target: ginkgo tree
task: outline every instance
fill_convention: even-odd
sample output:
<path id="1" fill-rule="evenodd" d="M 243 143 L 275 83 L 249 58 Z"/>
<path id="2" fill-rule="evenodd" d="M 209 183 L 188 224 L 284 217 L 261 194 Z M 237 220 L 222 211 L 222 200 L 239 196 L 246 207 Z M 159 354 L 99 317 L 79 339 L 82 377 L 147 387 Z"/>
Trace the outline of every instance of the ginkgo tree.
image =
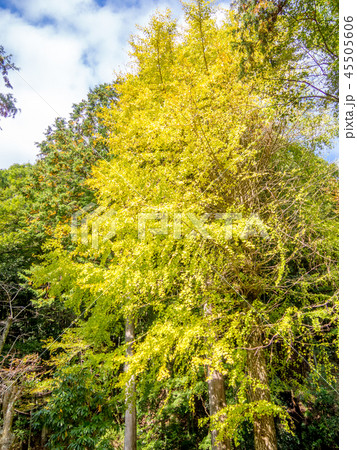
<path id="1" fill-rule="evenodd" d="M 288 413 L 277 400 L 278 389 L 303 389 L 306 378 L 333 388 L 336 335 L 336 170 L 313 152 L 333 137 L 333 127 L 325 128 L 331 116 L 305 110 L 303 117 L 296 108 L 277 107 L 273 98 L 263 94 L 264 77 L 243 81 L 239 75 L 240 58 L 232 41 L 237 24 L 235 16 L 229 13 L 221 24 L 216 20 L 209 2 L 199 0 L 184 5 L 186 24 L 180 33 L 169 13 L 155 15 L 140 37 L 132 39 L 133 73 L 119 75 L 116 86 L 118 101 L 102 111 L 102 119 L 109 133 L 102 138 L 109 150 L 110 160 L 97 163 L 89 183 L 102 210 L 114 212 L 102 216 L 98 232 L 98 215 L 89 218 L 75 249 L 69 252 L 63 241 L 70 231 L 69 223 L 57 227 L 55 240 L 49 243 L 44 263 L 33 270 L 35 285 L 49 283 L 45 299 L 59 297 L 78 314 L 76 333 L 91 356 L 97 352 L 117 375 L 116 388 L 122 389 L 122 403 L 127 412 L 125 450 L 136 449 L 135 405 L 147 382 L 164 387 L 183 377 L 192 391 L 204 380 L 208 397 L 212 449 L 230 449 L 232 438 L 238 443 L 240 426 L 247 421 L 253 424 L 256 450 L 277 448 L 275 420 L 288 431 L 290 426 Z M 113 337 L 123 334 L 125 322 L 128 339 L 113 346 Z M 166 390 L 164 403 L 170 403 L 171 393 Z M 89 224 L 96 232 L 88 236 Z M 108 232 L 115 226 L 115 237 Z M 302 369 L 294 374 L 296 365 Z"/>

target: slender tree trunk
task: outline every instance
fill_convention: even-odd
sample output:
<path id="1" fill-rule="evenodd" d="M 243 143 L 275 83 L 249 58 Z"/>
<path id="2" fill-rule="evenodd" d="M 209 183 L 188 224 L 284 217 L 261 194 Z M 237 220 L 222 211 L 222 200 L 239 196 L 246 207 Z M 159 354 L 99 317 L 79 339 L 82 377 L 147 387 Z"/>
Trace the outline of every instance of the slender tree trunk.
<path id="1" fill-rule="evenodd" d="M 209 405 L 210 415 L 211 417 L 219 412 L 223 408 L 226 406 L 225 392 L 224 377 L 219 371 L 208 368 L 208 383 Z M 217 434 L 217 430 L 212 430 L 211 434 L 211 438 L 212 450 L 231 450 L 231 444 L 230 439 L 225 439 L 224 441 L 216 442 Z M 222 416 L 222 421 L 224 418 Z"/>
<path id="2" fill-rule="evenodd" d="M 30 419 L 29 430 L 28 441 L 27 450 L 31 450 L 31 445 L 32 429 L 32 410 L 30 410 Z M 36 399 L 35 401 L 35 406 L 36 404 Z"/>
<path id="3" fill-rule="evenodd" d="M 136 413 L 135 386 L 135 378 L 136 377 L 132 376 L 127 384 L 126 389 L 126 400 L 125 423 L 125 427 L 124 450 L 137 450 L 137 436 Z M 127 356 L 132 356 L 133 352 L 132 346 L 135 336 L 134 321 L 127 319 L 126 323 L 125 334 L 125 341 L 127 345 Z M 125 367 L 126 372 L 129 368 L 129 364 L 127 363 Z"/>
<path id="4" fill-rule="evenodd" d="M 11 326 L 12 324 L 13 319 L 10 315 L 6 320 L 5 325 L 3 329 L 2 333 L 0 337 L 0 356 L 2 353 L 2 351 Z"/>
<path id="5" fill-rule="evenodd" d="M 44 447 L 47 442 L 48 432 L 48 430 L 45 424 L 42 428 L 41 433 L 41 446 Z"/>
<path id="6" fill-rule="evenodd" d="M 207 60 L 206 55 L 206 51 L 205 38 L 203 30 L 203 20 L 202 4 L 202 0 L 198 0 L 197 3 L 198 8 L 199 12 L 199 18 L 198 18 L 200 37 L 201 45 L 203 58 L 206 71 L 209 73 Z"/>
<path id="7" fill-rule="evenodd" d="M 263 385 L 267 388 L 251 388 L 249 393 L 250 401 L 253 402 L 264 400 L 270 402 L 270 393 L 268 384 L 267 366 L 263 347 L 255 350 L 248 350 L 247 361 L 247 371 L 250 378 Z M 273 416 L 269 415 L 263 415 L 265 416 L 254 417 L 254 436 L 255 450 L 277 450 L 277 445 L 275 425 Z M 262 336 L 261 331 L 258 326 L 255 326 L 250 337 L 250 348 L 262 347 Z"/>
<path id="8" fill-rule="evenodd" d="M 3 411 L 3 428 L 2 433 L 0 439 L 0 450 L 9 450 L 14 440 L 14 436 L 11 431 L 15 410 L 15 404 L 19 396 L 19 388 L 14 384 L 10 384 L 7 388 L 4 394 L 2 399 L 3 403 L 2 407 Z"/>
<path id="9" fill-rule="evenodd" d="M 208 381 L 209 409 L 211 417 L 216 414 L 226 406 L 224 376 L 217 370 L 207 367 L 208 371 Z M 217 430 L 211 430 L 211 440 L 212 450 L 231 450 L 231 443 L 230 439 L 226 439 L 222 441 L 218 442 L 217 437 L 218 433 Z M 204 312 L 205 316 L 212 316 L 212 309 L 211 305 L 205 304 L 204 308 Z M 223 422 L 224 419 L 223 414 L 220 418 Z"/>

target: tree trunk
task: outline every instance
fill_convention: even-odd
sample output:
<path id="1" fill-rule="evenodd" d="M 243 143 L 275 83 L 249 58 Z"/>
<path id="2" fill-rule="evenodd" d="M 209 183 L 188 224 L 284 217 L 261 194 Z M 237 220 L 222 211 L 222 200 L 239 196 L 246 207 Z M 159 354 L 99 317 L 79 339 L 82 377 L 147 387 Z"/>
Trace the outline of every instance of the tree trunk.
<path id="1" fill-rule="evenodd" d="M 2 353 L 2 351 L 12 323 L 13 319 L 10 315 L 6 320 L 4 328 L 0 337 L 0 356 Z"/>
<path id="2" fill-rule="evenodd" d="M 209 405 L 210 417 L 218 413 L 222 409 L 226 406 L 225 389 L 224 380 L 224 376 L 217 370 L 212 370 L 211 367 L 207 367 L 208 371 L 208 385 Z M 211 431 L 211 440 L 212 450 L 231 450 L 231 443 L 230 439 L 225 439 L 222 441 L 218 442 L 217 439 L 218 432 L 215 429 Z M 204 313 L 206 317 L 212 316 L 212 307 L 208 304 L 204 304 Z M 220 418 L 220 420 L 224 420 L 223 414 Z"/>
<path id="3" fill-rule="evenodd" d="M 15 404 L 19 396 L 19 388 L 14 384 L 10 384 L 3 395 L 2 402 L 3 400 L 3 426 L 2 433 L 0 439 L 0 450 L 9 450 L 13 443 L 15 437 L 11 431 L 13 419 L 15 411 Z"/>
<path id="4" fill-rule="evenodd" d="M 136 416 L 135 384 L 135 378 L 136 377 L 132 376 L 127 384 L 126 389 L 126 400 L 125 423 L 125 427 L 124 450 L 137 450 L 137 439 Z M 135 335 L 134 322 L 128 319 L 126 322 L 125 335 L 125 341 L 127 345 L 127 356 L 132 356 L 133 352 L 132 345 Z M 129 370 L 129 365 L 128 362 L 125 366 L 125 371 Z"/>
<path id="5" fill-rule="evenodd" d="M 41 433 L 41 445 L 44 449 L 48 439 L 48 430 L 46 425 L 45 424 L 42 428 Z"/>
<path id="6" fill-rule="evenodd" d="M 224 377 L 219 371 L 208 368 L 208 383 L 209 405 L 210 415 L 211 417 L 219 412 L 223 408 L 226 406 L 224 379 Z M 217 430 L 211 430 L 211 438 L 212 450 L 230 450 L 231 446 L 230 439 L 226 439 L 217 443 L 216 439 L 218 434 Z M 222 421 L 224 418 L 222 416 Z"/>
<path id="7" fill-rule="evenodd" d="M 250 378 L 254 381 L 266 386 L 266 388 L 252 387 L 249 393 L 250 401 L 255 402 L 263 400 L 270 402 L 270 394 L 268 384 L 267 368 L 265 356 L 263 348 L 258 348 L 255 350 L 248 350 L 247 361 L 247 371 Z M 274 420 L 273 416 L 269 415 L 263 415 L 265 416 L 254 417 L 254 436 L 255 450 L 277 450 L 277 444 Z M 255 326 L 252 331 L 250 338 L 250 344 L 251 348 L 262 347 L 262 338 L 261 331 L 258 326 Z"/>

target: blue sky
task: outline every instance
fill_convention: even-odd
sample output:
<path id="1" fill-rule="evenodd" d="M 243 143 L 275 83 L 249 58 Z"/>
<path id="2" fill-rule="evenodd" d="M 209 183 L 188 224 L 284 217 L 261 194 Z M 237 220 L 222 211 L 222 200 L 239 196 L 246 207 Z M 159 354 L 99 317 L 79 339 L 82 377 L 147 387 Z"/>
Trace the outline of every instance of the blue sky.
<path id="1" fill-rule="evenodd" d="M 103 82 L 111 82 L 115 76 L 115 72 L 127 71 L 129 62 L 128 53 L 128 38 L 137 31 L 135 25 L 145 25 L 156 9 L 170 8 L 177 18 L 183 17 L 179 0 L 4 0 L 0 0 L 0 45 L 3 45 L 7 53 L 12 53 L 14 62 L 20 67 L 19 73 L 11 73 L 11 80 L 21 113 L 14 119 L 0 120 L 0 168 L 6 168 L 15 163 L 35 162 L 38 150 L 34 143 L 41 141 L 47 128 L 53 123 L 56 116 L 68 117 L 72 104 L 78 102 L 87 95 L 89 88 Z M 337 142 L 336 149 L 325 157 L 331 161 L 337 159 Z M 228 7 L 229 1 L 221 4 Z"/>

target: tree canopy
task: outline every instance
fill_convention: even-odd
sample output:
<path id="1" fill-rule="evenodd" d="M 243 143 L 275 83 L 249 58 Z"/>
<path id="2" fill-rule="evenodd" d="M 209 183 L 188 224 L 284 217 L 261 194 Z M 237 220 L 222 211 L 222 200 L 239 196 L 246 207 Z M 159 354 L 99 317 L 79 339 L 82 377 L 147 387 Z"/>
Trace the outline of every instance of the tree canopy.
<path id="1" fill-rule="evenodd" d="M 327 18 L 335 4 L 309 6 L 308 2 L 238 2 L 219 21 L 211 1 L 183 2 L 184 26 L 179 27 L 169 11 L 157 12 L 131 41 L 132 71 L 118 75 L 114 83 L 93 89 L 82 103 L 75 105 L 69 120 L 57 119 L 39 146 L 41 153 L 36 166 L 14 167 L 3 175 L 4 196 L 1 200 L 2 211 L 11 211 L 20 223 L 3 247 L 26 242 L 26 236 L 37 236 L 38 250 L 24 266 L 32 312 L 47 310 L 64 322 L 52 330 L 44 318 L 37 318 L 46 333 L 40 364 L 26 366 L 41 382 L 20 378 L 22 404 L 32 411 L 31 430 L 52 448 L 199 449 L 226 450 L 233 449 L 338 449 L 336 428 L 338 288 L 337 166 L 319 157 L 320 150 L 333 142 L 338 124 L 330 108 L 337 95 L 334 85 L 335 61 L 326 48 L 335 49 L 334 19 Z M 23 196 L 12 195 L 17 189 L 16 172 L 25 174 Z M 4 218 L 0 226 L 11 233 L 15 222 Z M 318 55 L 320 59 L 311 70 L 306 67 Z M 322 67 L 325 73 L 319 78 L 311 78 Z M 17 203 L 25 202 L 26 208 L 20 213 Z M 31 407 L 31 395 L 40 401 Z"/>

